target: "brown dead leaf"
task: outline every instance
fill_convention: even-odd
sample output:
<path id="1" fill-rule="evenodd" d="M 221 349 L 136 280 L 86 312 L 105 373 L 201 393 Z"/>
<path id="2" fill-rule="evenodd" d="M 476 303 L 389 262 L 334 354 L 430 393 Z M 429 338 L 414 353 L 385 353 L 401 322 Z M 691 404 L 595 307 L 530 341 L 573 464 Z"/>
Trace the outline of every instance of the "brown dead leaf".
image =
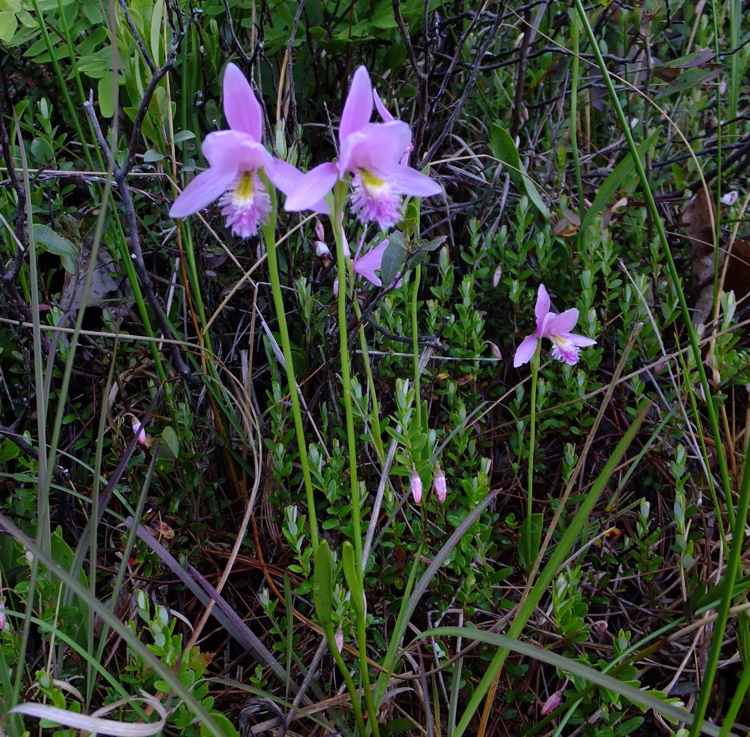
<path id="1" fill-rule="evenodd" d="M 576 236 L 580 228 L 580 218 L 576 213 L 567 208 L 563 207 L 559 218 L 555 224 L 553 230 L 554 235 L 561 237 L 571 237 Z"/>

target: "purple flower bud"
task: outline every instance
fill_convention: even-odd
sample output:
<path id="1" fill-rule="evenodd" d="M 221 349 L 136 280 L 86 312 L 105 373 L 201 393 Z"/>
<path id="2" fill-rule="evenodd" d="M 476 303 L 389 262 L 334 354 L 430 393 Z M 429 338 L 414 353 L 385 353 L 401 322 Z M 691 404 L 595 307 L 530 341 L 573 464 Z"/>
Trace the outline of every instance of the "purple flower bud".
<path id="1" fill-rule="evenodd" d="M 562 696 L 563 690 L 561 689 L 551 694 L 542 706 L 541 713 L 542 716 L 546 716 L 559 707 L 562 702 Z"/>
<path id="2" fill-rule="evenodd" d="M 7 620 L 4 607 L 1 603 L 0 606 L 0 632 L 5 630 L 7 626 Z"/>
<path id="3" fill-rule="evenodd" d="M 412 496 L 416 504 L 420 504 L 422 499 L 422 494 L 423 488 L 421 478 L 414 468 L 410 476 L 410 487 Z"/>
<path id="4" fill-rule="evenodd" d="M 439 503 L 442 504 L 446 501 L 447 495 L 447 487 L 445 473 L 439 468 L 434 478 L 433 486 Z"/>
<path id="5" fill-rule="evenodd" d="M 315 231 L 318 241 L 324 242 L 325 238 L 324 228 L 320 220 L 316 219 L 315 222 Z"/>
<path id="6" fill-rule="evenodd" d="M 338 651 L 340 654 L 343 648 L 344 640 L 344 636 L 342 628 L 339 628 L 335 634 L 335 643 Z"/>

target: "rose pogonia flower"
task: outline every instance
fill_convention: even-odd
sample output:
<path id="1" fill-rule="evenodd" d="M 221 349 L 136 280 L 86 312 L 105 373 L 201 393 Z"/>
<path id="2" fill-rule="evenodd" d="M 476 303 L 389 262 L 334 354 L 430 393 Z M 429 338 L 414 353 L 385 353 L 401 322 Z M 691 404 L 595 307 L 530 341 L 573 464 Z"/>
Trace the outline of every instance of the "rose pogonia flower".
<path id="1" fill-rule="evenodd" d="M 524 339 L 516 350 L 513 364 L 516 368 L 530 361 L 536 350 L 538 342 L 543 338 L 549 338 L 552 342 L 552 357 L 569 365 L 575 365 L 578 361 L 580 348 L 594 345 L 596 340 L 570 332 L 577 322 L 579 314 L 578 310 L 574 308 L 559 314 L 552 312 L 549 294 L 543 284 L 539 285 L 535 309 L 536 325 L 536 331 Z"/>
<path id="2" fill-rule="evenodd" d="M 288 163 L 274 159 L 261 143 L 263 132 L 263 116 L 261 107 L 244 75 L 236 65 L 229 63 L 226 68 L 223 81 L 223 111 L 231 129 L 209 133 L 203 141 L 202 151 L 209 164 L 209 168 L 195 177 L 174 202 L 169 213 L 172 218 L 183 218 L 204 208 L 218 199 L 227 226 L 237 237 L 248 238 L 256 235 L 260 226 L 265 222 L 271 210 L 271 198 L 259 175 L 262 170 L 277 188 L 286 193 L 297 187 L 304 175 Z"/>
<path id="3" fill-rule="evenodd" d="M 313 168 L 287 198 L 285 207 L 289 212 L 310 209 L 332 189 L 336 182 L 348 174 L 352 175 L 351 207 L 362 223 L 376 222 L 381 229 L 387 229 L 400 221 L 403 195 L 423 197 L 439 194 L 442 190 L 435 181 L 405 164 L 411 147 L 411 130 L 405 122 L 393 119 L 378 99 L 381 116 L 391 118 L 384 123 L 370 123 L 375 99 L 368 72 L 363 65 L 356 70 L 343 110 L 339 128 L 339 158 L 337 162 L 328 162 Z"/>

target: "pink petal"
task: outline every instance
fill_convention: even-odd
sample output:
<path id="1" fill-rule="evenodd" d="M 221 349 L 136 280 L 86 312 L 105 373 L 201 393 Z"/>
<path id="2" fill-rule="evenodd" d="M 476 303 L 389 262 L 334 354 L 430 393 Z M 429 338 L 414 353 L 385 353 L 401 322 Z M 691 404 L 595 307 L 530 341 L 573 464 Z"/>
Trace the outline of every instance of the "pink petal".
<path id="1" fill-rule="evenodd" d="M 588 347 L 592 346 L 596 344 L 596 340 L 577 334 L 569 333 L 564 336 L 568 339 L 575 345 L 581 347 Z"/>
<path id="2" fill-rule="evenodd" d="M 374 273 L 381 268 L 384 253 L 388 245 L 387 239 L 363 256 L 355 259 L 353 265 L 353 270 L 358 274 L 377 287 L 382 286 L 382 280 Z"/>
<path id="3" fill-rule="evenodd" d="M 579 316 L 579 312 L 575 307 L 564 312 L 554 316 L 545 323 L 544 333 L 547 336 L 568 334 L 575 325 Z"/>
<path id="4" fill-rule="evenodd" d="M 305 175 L 304 173 L 292 165 L 279 159 L 272 159 L 271 163 L 267 166 L 266 171 L 269 178 L 276 188 L 286 195 L 288 195 L 297 189 L 303 182 Z M 330 209 L 325 199 L 321 199 L 312 205 L 310 209 L 322 214 L 328 214 Z"/>
<path id="5" fill-rule="evenodd" d="M 330 162 L 319 165 L 306 173 L 292 191 L 288 194 L 285 204 L 286 211 L 299 211 L 313 208 L 319 201 L 327 195 L 338 179 L 338 169 L 336 165 Z"/>
<path id="6" fill-rule="evenodd" d="M 182 218 L 204 208 L 225 192 L 232 184 L 237 174 L 236 170 L 220 168 L 211 168 L 198 175 L 192 180 L 178 197 L 170 209 L 169 214 L 171 218 Z"/>
<path id="7" fill-rule="evenodd" d="M 389 181 L 392 185 L 394 190 L 401 194 L 416 196 L 421 197 L 426 197 L 440 194 L 443 190 L 436 181 L 414 169 L 410 167 L 404 166 L 397 169 L 389 174 Z"/>
<path id="8" fill-rule="evenodd" d="M 248 134 L 256 141 L 261 141 L 263 130 L 263 113 L 250 85 L 240 69 L 234 64 L 230 63 L 225 69 L 223 84 L 223 101 L 225 116 L 231 128 Z"/>
<path id="9" fill-rule="evenodd" d="M 257 151 L 259 156 L 262 156 L 261 152 L 266 150 L 245 132 L 231 130 L 224 130 L 210 133 L 205 138 L 202 145 L 203 154 L 213 168 L 222 167 L 240 169 L 240 161 L 244 156 L 244 150 Z"/>
<path id="10" fill-rule="evenodd" d="M 367 70 L 364 66 L 360 66 L 355 72 L 344 106 L 341 118 L 339 132 L 339 138 L 342 142 L 347 136 L 368 124 L 372 115 L 373 99 L 372 85 Z"/>
<path id="11" fill-rule="evenodd" d="M 343 171 L 354 171 L 358 169 L 365 169 L 378 174 L 386 175 L 398 166 L 404 154 L 411 144 L 411 132 L 408 125 L 400 120 L 386 123 L 369 124 L 342 140 L 339 167 Z"/>
<path id="12" fill-rule="evenodd" d="M 540 329 L 545 317 L 549 313 L 551 304 L 549 295 L 544 285 L 539 284 L 537 298 L 535 308 L 535 315 L 537 323 L 537 328 Z"/>
<path id="13" fill-rule="evenodd" d="M 517 368 L 529 362 L 533 356 L 537 346 L 538 338 L 534 335 L 528 335 L 518 347 L 515 353 L 513 363 L 514 367 Z"/>
<path id="14" fill-rule="evenodd" d="M 373 88 L 373 96 L 375 107 L 383 122 L 390 122 L 396 119 L 387 109 L 383 103 L 376 89 Z"/>

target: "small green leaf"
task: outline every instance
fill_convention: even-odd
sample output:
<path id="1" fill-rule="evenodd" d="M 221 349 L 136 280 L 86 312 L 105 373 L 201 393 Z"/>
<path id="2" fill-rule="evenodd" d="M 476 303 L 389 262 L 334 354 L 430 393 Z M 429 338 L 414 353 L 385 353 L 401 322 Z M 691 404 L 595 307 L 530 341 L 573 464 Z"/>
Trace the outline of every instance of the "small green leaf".
<path id="1" fill-rule="evenodd" d="M 172 427 L 168 425 L 162 430 L 161 437 L 172 456 L 176 460 L 179 456 L 179 441 L 176 432 Z"/>
<path id="2" fill-rule="evenodd" d="M 504 128 L 497 123 L 492 123 L 490 134 L 490 147 L 494 156 L 507 165 L 507 169 L 511 177 L 517 185 L 521 185 L 532 203 L 546 220 L 550 220 L 550 212 L 534 183 L 528 175 L 521 161 L 517 148 L 510 135 Z"/>
<path id="3" fill-rule="evenodd" d="M 114 115 L 115 99 L 114 86 L 115 88 L 114 75 L 110 72 L 108 72 L 98 80 L 98 99 L 101 115 L 105 118 L 110 118 Z"/>
<path id="4" fill-rule="evenodd" d="M 358 574 L 355 558 L 354 549 L 349 541 L 344 541 L 342 549 L 342 559 L 345 578 L 349 589 L 351 593 L 351 601 L 358 615 L 362 615 L 364 611 L 364 593 L 361 578 Z"/>
<path id="5" fill-rule="evenodd" d="M 16 31 L 18 23 L 16 13 L 12 11 L 4 11 L 0 13 L 0 40 L 6 43 L 10 43 Z"/>
<path id="6" fill-rule="evenodd" d="M 394 231 L 389 238 L 389 243 L 384 252 L 380 272 L 382 281 L 384 286 L 390 287 L 394 280 L 401 274 L 406 258 L 407 253 L 402 234 L 398 231 Z"/>
<path id="7" fill-rule="evenodd" d="M 195 134 L 189 130 L 183 130 L 176 133 L 174 137 L 174 143 L 178 144 L 195 138 Z"/>
<path id="8" fill-rule="evenodd" d="M 164 159 L 164 155 L 153 149 L 148 149 L 143 157 L 144 163 L 155 163 L 160 161 Z"/>
<path id="9" fill-rule="evenodd" d="M 150 46 L 153 59 L 157 66 L 162 64 L 160 52 L 161 46 L 160 42 L 162 33 L 162 23 L 165 5 L 163 0 L 157 0 L 154 5 L 150 25 Z"/>
<path id="10" fill-rule="evenodd" d="M 69 240 L 60 235 L 47 225 L 39 224 L 35 224 L 33 228 L 34 239 L 37 244 L 43 246 L 46 251 L 54 254 L 60 257 L 64 269 L 69 273 L 75 273 L 76 269 L 75 263 L 78 251 L 75 245 Z"/>
<path id="11" fill-rule="evenodd" d="M 318 546 L 315 552 L 313 595 L 316 612 L 319 622 L 325 630 L 332 625 L 332 619 L 333 605 L 332 601 L 333 587 L 333 560 L 331 551 L 327 541 L 323 540 Z"/>

